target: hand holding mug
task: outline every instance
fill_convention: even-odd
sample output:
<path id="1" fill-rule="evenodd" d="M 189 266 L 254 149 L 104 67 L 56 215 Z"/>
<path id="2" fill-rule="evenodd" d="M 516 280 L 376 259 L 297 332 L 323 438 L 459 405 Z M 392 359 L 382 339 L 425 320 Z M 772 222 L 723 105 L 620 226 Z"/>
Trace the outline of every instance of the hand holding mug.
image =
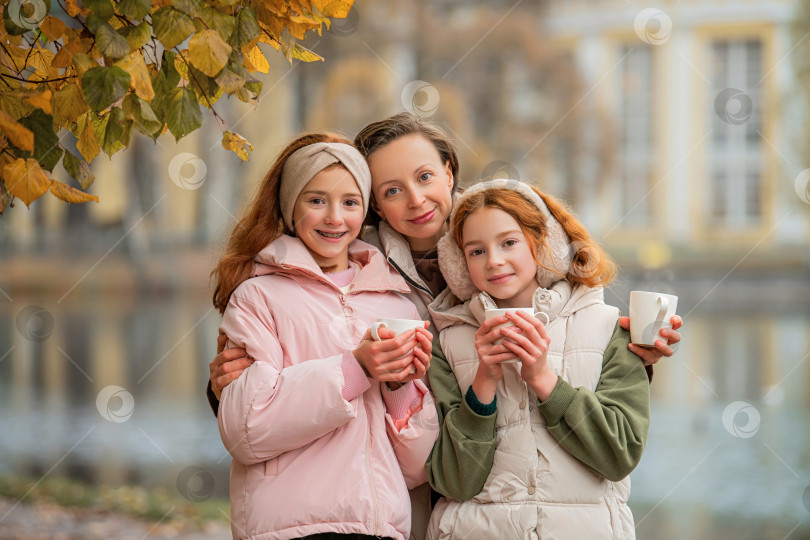
<path id="1" fill-rule="evenodd" d="M 412 321 L 409 329 L 397 332 L 396 328 L 402 327 L 391 323 L 392 319 L 384 319 L 375 324 L 366 333 L 359 347 L 352 352 L 369 377 L 379 381 L 406 382 L 424 376 L 430 362 L 432 347 L 432 335 L 426 328 L 429 324 L 424 321 Z"/>

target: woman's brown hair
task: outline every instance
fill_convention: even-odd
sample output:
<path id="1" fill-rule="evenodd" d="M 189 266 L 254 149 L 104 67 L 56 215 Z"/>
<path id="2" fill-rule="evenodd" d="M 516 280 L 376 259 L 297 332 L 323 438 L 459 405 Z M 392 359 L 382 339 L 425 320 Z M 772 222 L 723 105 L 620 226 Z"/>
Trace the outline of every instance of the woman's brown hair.
<path id="1" fill-rule="evenodd" d="M 370 124 L 361 130 L 355 138 L 354 144 L 366 159 L 375 151 L 406 135 L 417 134 L 422 136 L 434 146 L 443 163 L 449 163 L 453 178 L 453 186 L 452 190 L 454 193 L 458 184 L 459 160 L 455 147 L 449 136 L 439 127 L 414 114 L 407 112 L 401 112 L 377 122 Z M 375 211 L 367 213 L 366 224 L 377 226 L 380 220 L 379 215 Z"/>
<path id="2" fill-rule="evenodd" d="M 352 145 L 351 141 L 340 135 L 326 132 L 302 135 L 290 143 L 281 152 L 261 183 L 258 190 L 243 215 L 235 226 L 224 251 L 211 275 L 212 279 L 216 281 L 213 297 L 213 304 L 222 315 L 225 310 L 232 294 L 239 285 L 250 277 L 253 267 L 253 258 L 265 247 L 287 231 L 282 218 L 279 200 L 279 193 L 282 169 L 287 159 L 296 151 L 306 146 L 321 142 L 342 143 Z"/>
<path id="3" fill-rule="evenodd" d="M 563 276 L 571 285 L 582 284 L 590 287 L 605 286 L 615 279 L 617 270 L 613 260 L 590 236 L 585 228 L 562 202 L 531 187 L 542 198 L 552 215 L 563 227 L 575 252 L 567 275 Z M 494 188 L 469 196 L 458 203 L 451 224 L 454 239 L 459 247 L 463 245 L 462 231 L 464 222 L 475 211 L 484 207 L 496 208 L 507 213 L 517 222 L 525 236 L 530 240 L 529 244 L 534 259 L 541 267 L 537 251 L 537 246 L 542 246 L 548 251 L 546 221 L 536 206 L 514 190 L 501 188 Z"/>

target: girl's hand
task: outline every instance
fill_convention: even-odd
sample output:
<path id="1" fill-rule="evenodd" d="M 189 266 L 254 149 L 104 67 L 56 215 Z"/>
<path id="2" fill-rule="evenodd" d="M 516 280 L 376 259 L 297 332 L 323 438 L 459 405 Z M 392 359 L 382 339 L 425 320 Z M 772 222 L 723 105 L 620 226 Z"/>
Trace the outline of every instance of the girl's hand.
<path id="1" fill-rule="evenodd" d="M 667 339 L 666 343 L 661 340 L 656 340 L 654 344 L 654 349 L 646 349 L 633 344 L 628 345 L 629 350 L 641 358 L 645 366 L 656 364 L 663 357 L 670 357 L 675 353 L 671 346 L 680 342 L 681 338 L 681 334 L 676 330 L 683 326 L 683 321 L 681 317 L 677 315 L 673 315 L 670 320 L 672 328 L 662 328 L 659 333 L 663 337 Z M 620 317 L 619 322 L 620 326 L 626 330 L 630 329 L 630 317 Z"/>
<path id="2" fill-rule="evenodd" d="M 378 330 L 378 334 L 383 340 L 374 342 L 369 329 L 365 334 L 359 347 L 352 352 L 369 377 L 379 381 L 401 383 L 415 379 L 415 374 L 409 372 L 412 365 L 418 374 L 420 368 L 417 368 L 415 358 L 421 358 L 422 370 L 423 374 L 429 364 L 429 354 L 423 351 L 431 349 L 432 334 L 424 328 L 418 328 L 398 335 L 392 330 L 383 327 Z M 418 347 L 424 354 L 417 356 L 415 351 Z M 423 363 L 426 355 L 428 357 L 427 364 Z M 411 341 L 416 334 L 416 342 Z"/>
<path id="3" fill-rule="evenodd" d="M 507 350 L 503 344 L 495 344 L 495 341 L 503 337 L 498 326 L 508 322 L 505 316 L 485 320 L 475 333 L 475 347 L 478 354 L 479 362 L 478 368 L 472 385 L 473 391 L 480 402 L 485 404 L 493 402 L 498 382 L 503 378 L 502 361 L 514 359 L 515 355 Z"/>
<path id="4" fill-rule="evenodd" d="M 426 331 L 416 333 L 416 339 L 419 345 L 413 349 L 414 355 L 414 360 L 412 364 L 413 372 L 408 374 L 401 382 L 385 382 L 389 389 L 394 390 L 407 383 L 424 377 L 429 367 L 432 356 L 432 338 L 430 332 Z"/>
<path id="5" fill-rule="evenodd" d="M 233 381 L 237 379 L 248 367 L 254 363 L 254 359 L 248 357 L 245 349 L 241 348 L 224 349 L 228 339 L 224 333 L 219 333 L 217 340 L 217 355 L 209 365 L 210 374 L 209 378 L 212 389 L 218 400 L 221 399 L 221 393 L 224 388 Z"/>
<path id="6" fill-rule="evenodd" d="M 551 341 L 542 323 L 534 317 L 524 312 L 509 313 L 505 316 L 516 325 L 513 327 L 505 327 L 500 330 L 506 338 L 503 343 L 522 363 L 521 376 L 541 400 L 545 401 L 551 393 L 557 383 L 558 379 L 549 366 L 547 360 L 548 347 Z"/>

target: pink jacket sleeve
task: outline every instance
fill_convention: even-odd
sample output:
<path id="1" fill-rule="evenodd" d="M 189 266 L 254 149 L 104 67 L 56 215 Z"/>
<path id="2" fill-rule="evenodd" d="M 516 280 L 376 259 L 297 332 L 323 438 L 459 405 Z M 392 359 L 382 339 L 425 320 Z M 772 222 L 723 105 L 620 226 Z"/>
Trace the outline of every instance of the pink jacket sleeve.
<path id="1" fill-rule="evenodd" d="M 271 459 L 283 453 L 306 445 L 356 417 L 357 413 L 357 401 L 345 401 L 341 394 L 344 384 L 342 354 L 311 360 L 282 369 L 283 353 L 275 331 L 274 323 L 266 309 L 234 294 L 231 298 L 220 328 L 229 337 L 228 348 L 236 346 L 245 348 L 248 355 L 256 360 L 242 375 L 223 389 L 219 408 L 218 423 L 222 440 L 230 454 L 240 462 L 250 465 Z"/>
<path id="2" fill-rule="evenodd" d="M 434 400 L 426 385 L 421 380 L 417 380 L 412 383 L 421 395 L 421 399 L 407 411 L 407 422 L 403 426 L 401 421 L 394 419 L 388 411 L 386 415 L 386 424 L 388 435 L 401 468 L 408 489 L 412 489 L 428 481 L 425 465 L 427 459 L 439 434 L 439 422 Z M 380 391 L 386 392 L 384 388 Z"/>

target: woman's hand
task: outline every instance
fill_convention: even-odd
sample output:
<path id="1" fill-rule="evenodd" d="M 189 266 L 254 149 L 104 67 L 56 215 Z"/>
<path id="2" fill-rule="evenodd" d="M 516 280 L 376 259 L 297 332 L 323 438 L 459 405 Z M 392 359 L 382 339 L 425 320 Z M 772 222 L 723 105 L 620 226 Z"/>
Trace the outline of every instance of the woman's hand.
<path id="1" fill-rule="evenodd" d="M 629 350 L 641 358 L 645 366 L 656 364 L 663 357 L 671 357 L 675 351 L 670 347 L 681 341 L 681 335 L 677 330 L 683 326 L 683 321 L 681 317 L 677 315 L 673 315 L 670 320 L 672 328 L 662 328 L 659 333 L 663 337 L 667 339 L 666 343 L 661 340 L 656 340 L 654 344 L 654 349 L 648 349 L 632 344 L 627 345 Z M 630 329 L 630 317 L 620 317 L 619 322 L 620 326 L 626 330 Z"/>
<path id="2" fill-rule="evenodd" d="M 551 341 L 542 323 L 534 317 L 524 312 L 507 313 L 506 317 L 516 326 L 502 328 L 501 332 L 505 338 L 503 345 L 512 352 L 522 364 L 521 369 L 521 377 L 543 402 L 547 399 L 556 385 L 558 378 L 548 365 L 547 356 L 549 345 Z"/>
<path id="3" fill-rule="evenodd" d="M 221 393 L 224 388 L 233 381 L 237 379 L 249 366 L 253 364 L 254 359 L 248 357 L 245 349 L 241 348 L 224 349 L 228 339 L 224 333 L 219 333 L 217 340 L 217 354 L 213 361 L 209 364 L 210 374 L 209 378 L 212 389 L 218 400 L 221 399 Z"/>
<path id="4" fill-rule="evenodd" d="M 498 326 L 505 324 L 508 320 L 504 315 L 484 321 L 475 334 L 475 347 L 478 354 L 479 362 L 478 368 L 472 385 L 473 391 L 480 402 L 484 404 L 490 403 L 494 400 L 496 388 L 503 375 L 501 362 L 515 358 L 515 355 L 505 348 L 503 343 L 498 344 L 494 342 L 503 337 Z"/>
<path id="5" fill-rule="evenodd" d="M 425 328 L 418 328 L 397 335 L 394 331 L 387 328 L 378 328 L 378 334 L 383 340 L 377 341 L 372 339 L 370 330 L 366 331 L 360 346 L 352 352 L 368 376 L 376 380 L 384 382 L 391 382 L 390 388 L 395 388 L 402 384 L 423 376 L 429 366 L 431 355 L 432 347 L 432 334 Z M 414 367 L 414 373 L 411 373 L 410 367 Z M 411 340 L 415 337 L 415 342 Z"/>

